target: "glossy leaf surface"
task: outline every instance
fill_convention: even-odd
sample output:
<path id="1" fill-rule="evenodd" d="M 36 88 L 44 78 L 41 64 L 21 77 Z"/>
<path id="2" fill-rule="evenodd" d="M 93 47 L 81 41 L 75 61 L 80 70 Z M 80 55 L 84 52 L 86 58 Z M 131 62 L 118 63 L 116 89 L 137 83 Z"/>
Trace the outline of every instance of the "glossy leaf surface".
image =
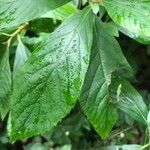
<path id="1" fill-rule="evenodd" d="M 4 6 L 2 7 L 0 7 L 0 30 L 4 28 L 9 28 L 9 27 L 18 25 L 24 23 L 41 16 L 42 15 L 51 10 L 57 9 L 56 8 L 61 6 L 70 1 L 68 0 L 31 0 L 1 0 L 0 2 L 0 6 Z"/>
<path id="2" fill-rule="evenodd" d="M 49 38 L 49 40 L 44 43 L 37 48 L 25 64 L 18 72 L 14 84 L 13 92 L 11 98 L 11 124 L 9 124 L 9 130 L 10 136 L 12 140 L 20 139 L 28 137 L 42 133 L 49 130 L 53 127 L 64 117 L 68 114 L 73 107 L 76 101 L 79 96 L 82 83 L 84 79 L 85 73 L 87 69 L 92 41 L 93 27 L 93 16 L 92 12 L 89 8 L 85 8 L 84 10 L 76 14 L 64 22 Z"/>
<path id="3" fill-rule="evenodd" d="M 132 38 L 133 38 L 140 42 L 145 44 L 149 44 L 150 42 L 150 5 L 150 1 L 138 0 L 104 0 L 102 4 L 106 9 L 108 12 L 108 13 L 115 23 L 116 23 L 121 26 L 121 31 Z"/>
<path id="4" fill-rule="evenodd" d="M 111 83 L 111 74 L 116 70 L 122 68 L 126 68 L 130 70 L 130 68 L 127 62 L 122 53 L 118 43 L 114 37 L 110 35 L 104 27 L 103 28 L 103 23 L 102 23 L 96 18 L 95 26 L 94 29 L 94 33 L 92 49 L 90 60 L 90 64 L 87 72 L 82 91 L 80 99 L 81 106 L 84 112 L 89 120 L 100 136 L 104 139 L 107 137 L 117 120 L 117 110 L 116 106 L 112 102 L 111 94 L 109 92 L 109 87 Z"/>
<path id="5" fill-rule="evenodd" d="M 60 20 L 65 20 L 66 18 L 74 13 L 76 13 L 78 10 L 75 5 L 74 5 L 71 3 L 67 3 L 67 4 L 60 7 L 47 13 L 42 16 L 42 17 L 46 17 Z"/>

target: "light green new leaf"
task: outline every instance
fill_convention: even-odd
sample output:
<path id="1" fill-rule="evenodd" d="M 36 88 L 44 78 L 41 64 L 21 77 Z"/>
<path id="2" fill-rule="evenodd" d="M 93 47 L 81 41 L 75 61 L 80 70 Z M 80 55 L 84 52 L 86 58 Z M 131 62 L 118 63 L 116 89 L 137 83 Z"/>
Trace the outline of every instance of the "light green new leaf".
<path id="1" fill-rule="evenodd" d="M 141 123 L 146 125 L 147 123 L 147 119 L 148 111 L 146 106 L 141 96 L 134 88 L 129 82 L 119 77 L 116 77 L 112 79 L 111 89 L 115 91 L 113 92 L 116 93 L 116 91 L 120 85 L 120 94 L 118 96 L 118 108 L 125 112 L 135 120 Z"/>
<path id="2" fill-rule="evenodd" d="M 3 50 L 3 47 L 5 46 L 0 46 L 0 49 L 1 53 L 0 51 L 1 56 L 0 63 L 0 111 L 2 119 L 4 119 L 4 118 L 8 112 L 9 108 L 9 102 L 8 98 L 11 90 L 11 74 L 9 62 L 9 49 L 7 48 Z M 3 51 L 3 55 L 2 53 Z"/>
<path id="3" fill-rule="evenodd" d="M 13 73 L 13 77 L 15 77 L 16 72 L 25 62 L 30 55 L 30 52 L 25 46 L 22 42 L 19 36 L 18 37 L 18 46 L 17 46 L 15 58 L 14 63 Z"/>
<path id="4" fill-rule="evenodd" d="M 150 1 L 136 0 L 104 0 L 102 4 L 108 12 L 108 13 L 115 23 L 116 23 L 122 27 L 121 30 L 124 33 L 142 43 L 149 44 L 150 42 Z"/>
<path id="5" fill-rule="evenodd" d="M 67 3 L 67 4 L 58 8 L 47 13 L 42 16 L 42 17 L 47 18 L 51 18 L 60 20 L 64 20 L 69 16 L 78 11 L 78 10 L 75 5 L 74 5 L 71 3 Z"/>
<path id="6" fill-rule="evenodd" d="M 85 8 L 85 9 L 78 13 L 74 15 L 63 23 L 54 33 L 52 33 L 48 41 L 47 41 L 37 48 L 18 72 L 14 82 L 14 86 L 11 98 L 11 120 L 9 125 L 9 132 L 11 140 L 23 139 L 28 137 L 42 133 L 49 130 L 57 124 L 61 119 L 67 115 L 74 106 L 78 97 L 79 97 L 81 88 L 88 65 L 93 33 L 93 13 L 89 8 Z"/>
<path id="7" fill-rule="evenodd" d="M 112 102 L 111 96 L 109 92 L 109 86 L 111 82 L 111 73 L 115 71 L 116 69 L 121 68 L 125 68 L 130 69 L 130 68 L 126 60 L 123 55 L 119 45 L 115 38 L 109 34 L 105 28 L 103 27 L 103 23 L 99 22 L 97 17 L 95 24 L 93 42 L 89 68 L 88 69 L 85 79 L 80 99 L 80 103 L 83 110 L 89 120 L 100 136 L 104 139 L 107 137 L 112 128 L 116 122 L 117 118 L 117 108 Z"/>
<path id="8" fill-rule="evenodd" d="M 9 28 L 9 27 L 18 25 L 29 21 L 30 20 L 34 19 L 41 16 L 42 15 L 51 10 L 53 10 L 65 4 L 71 0 L 0 0 L 0 6 L 3 6 L 1 7 L 0 8 L 0 30 L 4 28 Z"/>

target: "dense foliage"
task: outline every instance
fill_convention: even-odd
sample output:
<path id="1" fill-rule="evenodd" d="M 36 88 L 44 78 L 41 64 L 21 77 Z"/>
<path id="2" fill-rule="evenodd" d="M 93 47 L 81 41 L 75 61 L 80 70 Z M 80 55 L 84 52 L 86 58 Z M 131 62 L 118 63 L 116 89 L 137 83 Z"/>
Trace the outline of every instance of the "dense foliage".
<path id="1" fill-rule="evenodd" d="M 0 114 L 1 118 L 0 127 L 0 150 L 14 149 L 15 150 L 48 150 L 50 149 L 63 150 L 79 149 L 84 150 L 100 149 L 105 150 L 114 150 L 118 149 L 127 150 L 149 149 L 150 143 L 150 123 L 149 102 L 150 96 L 149 91 L 150 85 L 149 81 L 150 75 L 149 65 L 150 51 L 150 0 L 90 0 L 92 1 L 83 0 L 0 0 Z"/>

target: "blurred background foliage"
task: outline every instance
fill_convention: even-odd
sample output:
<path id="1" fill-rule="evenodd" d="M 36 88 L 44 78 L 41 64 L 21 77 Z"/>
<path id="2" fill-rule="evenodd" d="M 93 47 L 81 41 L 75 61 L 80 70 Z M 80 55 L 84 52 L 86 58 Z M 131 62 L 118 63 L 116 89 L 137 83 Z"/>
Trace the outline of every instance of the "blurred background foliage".
<path id="1" fill-rule="evenodd" d="M 0 150 L 86 150 L 103 149 L 99 147 L 110 145 L 135 144 L 144 144 L 146 141 L 146 136 L 144 128 L 132 120 L 129 116 L 122 113 L 123 112 L 118 113 L 120 114 L 117 125 L 113 129 L 111 134 L 107 140 L 102 140 L 97 134 L 88 122 L 80 110 L 80 106 L 77 104 L 70 114 L 51 131 L 39 136 L 28 139 L 23 141 L 19 141 L 15 143 L 11 144 L 7 136 L 6 130 L 7 116 L 4 121 L 0 120 Z M 102 20 L 108 23 L 106 27 L 111 32 L 115 35 L 127 59 L 132 67 L 134 71 L 134 77 L 129 81 L 134 85 L 144 98 L 146 104 L 150 109 L 150 90 L 149 92 L 150 86 L 150 46 L 146 46 L 139 43 L 119 32 L 117 26 L 111 22 L 111 20 L 103 8 L 95 6 L 93 11 L 98 14 L 99 17 L 102 17 Z M 75 1 L 53 11 L 47 13 L 39 18 L 35 20 L 31 21 L 25 30 L 21 32 L 20 37 L 20 41 L 31 53 L 36 46 L 40 44 L 40 42 L 48 38 L 50 33 L 54 31 L 57 26 L 69 16 L 74 13 L 83 8 L 87 5 L 87 0 L 73 0 Z M 15 54 L 18 44 L 18 39 L 14 38 L 13 44 L 11 45 L 10 56 L 11 68 L 13 69 L 14 58 Z M 5 42 L 8 36 L 4 35 L 0 35 L 0 43 Z M 7 33 L 13 33 L 17 27 L 15 27 L 3 32 Z M 139 146 L 133 145 L 135 150 L 139 148 L 137 147 Z"/>

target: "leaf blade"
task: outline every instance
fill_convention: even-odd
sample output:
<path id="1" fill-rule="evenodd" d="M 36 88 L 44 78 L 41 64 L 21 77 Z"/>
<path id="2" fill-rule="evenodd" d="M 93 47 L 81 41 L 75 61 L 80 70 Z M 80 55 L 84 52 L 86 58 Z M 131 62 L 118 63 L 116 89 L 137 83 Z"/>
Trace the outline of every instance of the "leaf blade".
<path id="1" fill-rule="evenodd" d="M 109 16 L 113 19 L 114 22 L 121 26 L 121 28 L 120 30 L 125 34 L 132 38 L 133 38 L 139 42 L 146 44 L 149 44 L 150 42 L 150 24 L 149 26 L 150 19 L 149 15 L 150 13 L 150 9 L 149 4 L 150 2 L 146 1 L 141 1 L 143 0 L 137 1 L 133 1 L 127 0 L 123 1 L 117 0 L 107 0 L 102 3 L 102 4 L 108 12 Z"/>
<path id="2" fill-rule="evenodd" d="M 147 120 L 148 111 L 146 106 L 141 96 L 134 88 L 129 82 L 120 77 L 114 77 L 112 81 L 112 85 L 110 86 L 114 87 L 111 89 L 117 89 L 118 86 L 121 85 L 121 92 L 119 96 L 118 107 L 121 110 L 126 113 L 135 120 L 141 123 L 142 124 L 146 125 L 147 123 L 146 118 Z"/>
<path id="3" fill-rule="evenodd" d="M 4 47 L 4 52 L 3 51 L 2 57 L 0 63 L 0 86 L 1 84 L 0 89 L 0 111 L 2 118 L 3 120 L 8 112 L 9 108 L 9 102 L 8 98 L 11 90 L 11 73 L 9 61 L 9 48 L 5 49 Z M 1 47 L 0 47 L 2 51 L 3 48 Z"/>
<path id="4" fill-rule="evenodd" d="M 47 41 L 41 46 L 36 49 L 20 71 L 18 71 L 14 84 L 14 88 L 13 93 L 11 99 L 11 122 L 12 126 L 10 125 L 11 129 L 9 130 L 11 139 L 14 140 L 32 136 L 49 130 L 53 127 L 64 117 L 68 114 L 74 105 L 76 101 L 79 96 L 80 90 L 85 74 L 88 63 L 89 52 L 90 50 L 92 38 L 92 28 L 93 16 L 92 12 L 89 8 L 85 8 L 84 10 L 76 14 L 67 20 L 53 33 L 51 35 L 48 41 Z M 22 85 L 20 89 L 18 91 L 18 85 Z"/>
<path id="5" fill-rule="evenodd" d="M 74 5 L 71 3 L 67 3 L 67 4 L 63 6 L 49 12 L 43 15 L 42 17 L 46 17 L 60 20 L 64 20 L 68 17 L 74 13 L 76 13 L 78 10 L 75 5 Z"/>
<path id="6" fill-rule="evenodd" d="M 120 67 L 121 68 L 126 68 L 130 70 L 130 68 L 120 49 L 119 45 L 113 36 L 107 32 L 107 30 L 103 27 L 103 23 L 102 23 L 96 18 L 95 28 L 94 29 L 94 33 L 90 63 L 82 89 L 80 100 L 81 107 L 83 111 L 95 129 L 98 133 L 103 139 L 107 138 L 107 137 L 117 120 L 117 109 L 115 104 L 111 103 L 111 96 L 109 92 L 109 86 L 111 83 L 111 73 L 113 72 Z M 110 111 L 112 115 L 109 115 Z"/>
<path id="7" fill-rule="evenodd" d="M 25 62 L 30 55 L 31 53 L 30 52 L 25 46 L 22 42 L 18 34 L 18 43 L 17 47 L 16 52 L 14 63 L 13 72 L 13 76 L 14 78 L 17 71 Z"/>
<path id="8" fill-rule="evenodd" d="M 143 146 L 137 145 L 132 144 L 130 145 L 118 145 L 103 147 L 100 148 L 103 150 L 114 150 L 118 149 L 127 150 L 136 150 L 141 148 Z"/>
<path id="9" fill-rule="evenodd" d="M 35 0 L 31 1 L 29 0 L 23 1 L 25 0 L 18 0 L 20 1 L 15 0 L 11 1 L 12 0 L 6 1 L 2 0 L 1 2 L 0 0 L 0 5 L 3 6 L 0 10 L 0 30 L 4 28 L 8 28 L 11 27 L 24 23 L 41 16 L 42 15 L 47 12 L 63 5 L 68 2 L 70 1 L 68 0 Z"/>

